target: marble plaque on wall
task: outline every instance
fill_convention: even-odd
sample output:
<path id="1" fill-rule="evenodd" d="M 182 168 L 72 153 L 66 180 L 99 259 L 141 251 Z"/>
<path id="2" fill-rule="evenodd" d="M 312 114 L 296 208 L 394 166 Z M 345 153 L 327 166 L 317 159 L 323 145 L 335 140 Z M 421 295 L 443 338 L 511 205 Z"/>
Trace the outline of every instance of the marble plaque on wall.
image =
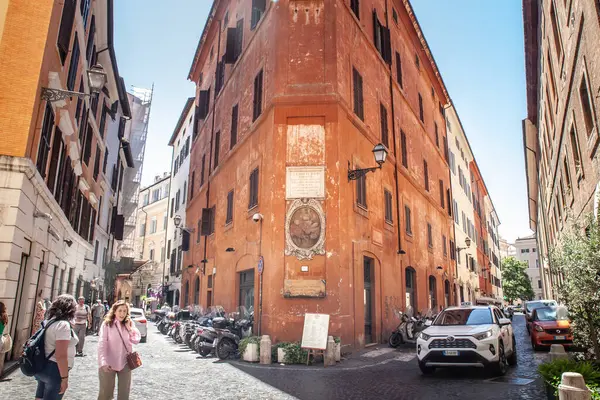
<path id="1" fill-rule="evenodd" d="M 312 198 L 325 199 L 325 166 L 303 166 L 301 167 L 287 167 L 286 172 L 286 199 Z"/>

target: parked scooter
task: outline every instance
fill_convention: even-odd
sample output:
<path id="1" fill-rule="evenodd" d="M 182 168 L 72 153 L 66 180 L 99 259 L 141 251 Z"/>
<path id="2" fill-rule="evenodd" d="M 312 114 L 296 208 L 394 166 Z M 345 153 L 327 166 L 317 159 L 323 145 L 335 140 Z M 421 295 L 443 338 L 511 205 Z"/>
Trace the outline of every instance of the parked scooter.
<path id="1" fill-rule="evenodd" d="M 405 312 L 395 310 L 395 314 L 399 317 L 400 323 L 396 329 L 391 334 L 388 342 L 391 347 L 395 348 L 402 344 L 407 343 L 414 344 L 419 333 L 428 327 L 432 323 L 436 316 L 431 308 L 424 316 L 418 315 L 416 319 L 413 315 L 413 308 L 409 306 Z"/>
<path id="2" fill-rule="evenodd" d="M 223 360 L 237 354 L 239 343 L 241 339 L 252 335 L 252 328 L 254 320 L 254 313 L 252 309 L 248 310 L 243 307 L 239 307 L 238 312 L 234 313 L 233 318 L 213 318 L 213 326 L 217 333 L 216 355 Z"/>

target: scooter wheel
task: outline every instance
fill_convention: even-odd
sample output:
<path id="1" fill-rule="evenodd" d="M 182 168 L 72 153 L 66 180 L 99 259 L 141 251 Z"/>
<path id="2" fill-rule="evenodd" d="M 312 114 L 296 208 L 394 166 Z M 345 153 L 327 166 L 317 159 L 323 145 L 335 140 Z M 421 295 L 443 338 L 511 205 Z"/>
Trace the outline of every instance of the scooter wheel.
<path id="1" fill-rule="evenodd" d="M 230 340 L 226 339 L 221 339 L 218 343 L 216 349 L 216 353 L 218 357 L 222 360 L 229 358 L 232 353 L 233 353 L 234 349 Z"/>
<path id="2" fill-rule="evenodd" d="M 389 342 L 390 347 L 395 348 L 396 348 L 403 343 L 403 340 L 401 334 L 398 332 L 394 332 L 390 335 Z"/>
<path id="3" fill-rule="evenodd" d="M 212 350 L 209 348 L 201 348 L 199 352 L 202 357 L 207 357 L 211 354 Z"/>

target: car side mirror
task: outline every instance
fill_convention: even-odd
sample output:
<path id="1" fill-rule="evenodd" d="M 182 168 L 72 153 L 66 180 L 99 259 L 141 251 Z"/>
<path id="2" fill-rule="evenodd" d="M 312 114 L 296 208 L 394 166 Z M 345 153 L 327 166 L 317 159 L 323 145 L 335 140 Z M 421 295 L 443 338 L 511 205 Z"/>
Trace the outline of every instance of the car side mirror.
<path id="1" fill-rule="evenodd" d="M 430 326 L 432 325 L 432 321 L 430 320 L 426 320 L 424 324 L 426 326 Z"/>
<path id="2" fill-rule="evenodd" d="M 498 320 L 500 326 L 504 326 L 512 324 L 511 323 L 510 319 L 506 318 L 500 318 L 499 321 Z"/>

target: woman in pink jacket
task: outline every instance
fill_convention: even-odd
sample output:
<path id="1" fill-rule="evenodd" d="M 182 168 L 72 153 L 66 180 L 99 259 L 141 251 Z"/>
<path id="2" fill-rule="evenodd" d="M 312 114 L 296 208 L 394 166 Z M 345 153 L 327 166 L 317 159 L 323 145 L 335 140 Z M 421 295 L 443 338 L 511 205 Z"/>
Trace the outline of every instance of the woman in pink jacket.
<path id="1" fill-rule="evenodd" d="M 128 400 L 131 386 L 131 371 L 128 366 L 126 360 L 127 354 L 132 352 L 132 345 L 140 342 L 141 337 L 140 333 L 131 320 L 129 305 L 123 301 L 117 301 L 110 309 L 100 329 L 98 349 L 99 376 L 100 386 L 98 400 L 108 400 L 113 399 L 115 384 L 115 379 L 118 375 L 118 400 Z"/>

